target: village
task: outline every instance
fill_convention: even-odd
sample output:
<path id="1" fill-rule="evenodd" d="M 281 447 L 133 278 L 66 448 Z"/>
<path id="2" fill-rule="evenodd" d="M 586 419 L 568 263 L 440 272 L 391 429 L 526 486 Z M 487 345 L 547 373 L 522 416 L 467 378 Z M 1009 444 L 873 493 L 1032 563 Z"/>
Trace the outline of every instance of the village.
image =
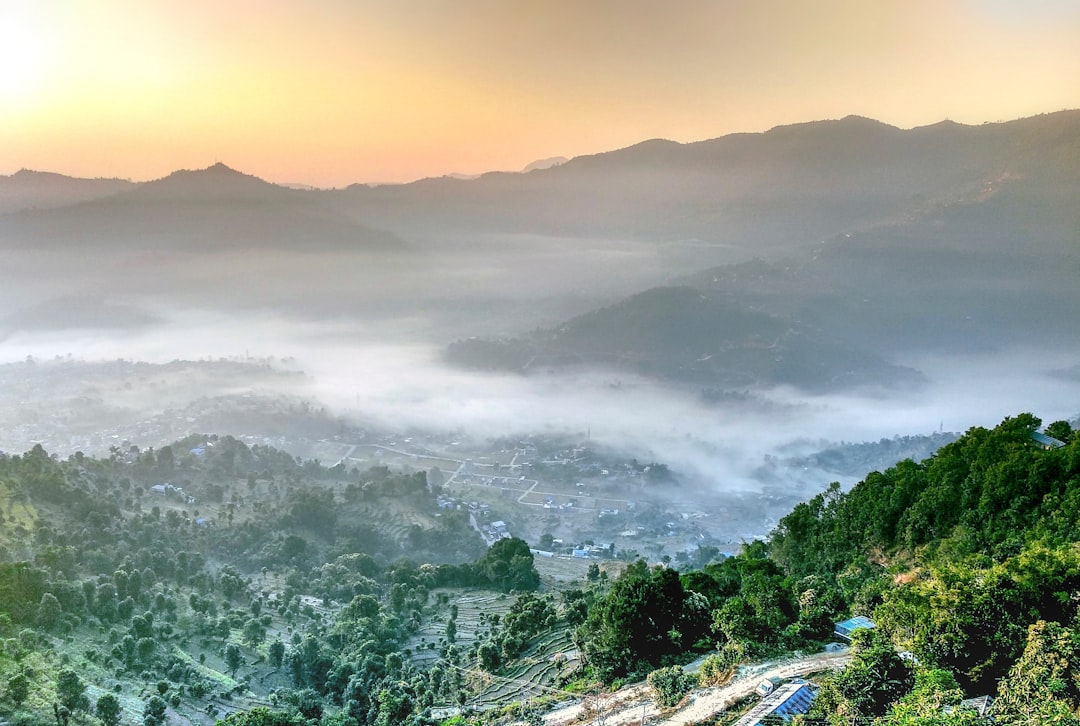
<path id="1" fill-rule="evenodd" d="M 769 470 L 758 491 L 725 491 L 721 482 L 685 481 L 676 463 L 640 462 L 623 452 L 608 450 L 585 431 L 576 436 L 519 434 L 495 440 L 478 440 L 467 433 L 420 430 L 388 431 L 376 425 L 348 422 L 289 392 L 299 374 L 274 362 L 249 360 L 179 361 L 164 365 L 116 361 L 93 363 L 64 359 L 22 362 L 1 365 L 0 439 L 8 453 L 21 453 L 39 444 L 53 456 L 66 457 L 80 451 L 89 455 L 135 456 L 138 451 L 165 446 L 192 434 L 229 431 L 246 444 L 272 446 L 301 459 L 360 470 L 379 465 L 406 472 L 424 471 L 443 508 L 468 510 L 474 527 L 489 544 L 502 537 L 522 537 L 542 556 L 636 558 L 689 565 L 738 550 L 742 542 L 764 536 L 800 492 Z"/>

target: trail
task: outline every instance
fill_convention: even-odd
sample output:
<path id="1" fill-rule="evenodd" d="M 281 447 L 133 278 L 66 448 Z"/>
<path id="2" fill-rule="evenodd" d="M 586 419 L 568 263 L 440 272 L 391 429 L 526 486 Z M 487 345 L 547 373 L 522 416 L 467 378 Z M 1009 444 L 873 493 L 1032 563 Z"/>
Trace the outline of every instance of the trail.
<path id="1" fill-rule="evenodd" d="M 723 686 L 695 689 L 679 708 L 662 712 L 654 703 L 648 686 L 642 683 L 627 686 L 616 692 L 566 705 L 544 715 L 545 726 L 565 726 L 595 722 L 610 726 L 636 726 L 643 722 L 650 725 L 683 726 L 704 721 L 750 695 L 763 679 L 786 679 L 804 676 L 818 671 L 842 668 L 850 661 L 850 653 L 820 653 L 792 660 L 767 662 L 740 668 L 734 679 Z M 602 719 L 597 718 L 602 711 Z"/>

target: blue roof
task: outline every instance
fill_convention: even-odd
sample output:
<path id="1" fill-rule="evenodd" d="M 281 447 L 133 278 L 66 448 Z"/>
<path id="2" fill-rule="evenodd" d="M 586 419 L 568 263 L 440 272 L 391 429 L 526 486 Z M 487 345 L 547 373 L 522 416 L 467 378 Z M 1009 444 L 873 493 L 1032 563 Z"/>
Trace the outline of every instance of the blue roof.
<path id="1" fill-rule="evenodd" d="M 857 629 L 872 629 L 876 627 L 873 621 L 864 616 L 856 616 L 847 620 L 836 623 L 834 632 L 841 635 L 849 635 Z"/>
<path id="2" fill-rule="evenodd" d="M 1044 446 L 1056 448 L 1060 448 L 1066 446 L 1063 441 L 1039 432 L 1032 432 L 1030 435 L 1034 441 Z"/>
<path id="3" fill-rule="evenodd" d="M 816 695 L 814 687 L 807 683 L 799 683 L 793 682 L 780 687 L 761 701 L 731 726 L 759 726 L 764 719 L 776 717 L 780 717 L 787 721 L 790 716 L 808 713 L 812 702 Z"/>

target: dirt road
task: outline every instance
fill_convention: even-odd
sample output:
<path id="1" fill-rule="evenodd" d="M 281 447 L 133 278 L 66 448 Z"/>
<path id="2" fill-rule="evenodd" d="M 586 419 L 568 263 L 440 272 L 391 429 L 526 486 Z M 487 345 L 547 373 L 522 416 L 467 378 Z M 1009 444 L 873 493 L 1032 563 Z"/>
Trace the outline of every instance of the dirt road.
<path id="1" fill-rule="evenodd" d="M 724 686 L 696 689 L 680 707 L 662 713 L 654 704 L 648 687 L 643 684 L 631 685 L 612 693 L 566 705 L 544 715 L 545 726 L 568 726 L 572 724 L 601 723 L 605 726 L 636 726 L 642 723 L 652 725 L 682 726 L 704 721 L 751 694 L 762 679 L 786 679 L 804 676 L 818 671 L 841 668 L 850 661 L 849 653 L 820 653 L 800 658 L 762 663 L 740 668 L 735 678 Z"/>

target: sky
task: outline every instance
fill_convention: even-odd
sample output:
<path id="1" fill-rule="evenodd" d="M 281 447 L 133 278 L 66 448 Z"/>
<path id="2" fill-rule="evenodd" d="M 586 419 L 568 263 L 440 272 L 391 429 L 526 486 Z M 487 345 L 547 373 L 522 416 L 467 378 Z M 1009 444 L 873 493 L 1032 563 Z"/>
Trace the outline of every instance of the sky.
<path id="1" fill-rule="evenodd" d="M 203 168 L 219 161 L 271 181 L 328 187 L 360 182 L 395 182 L 445 174 L 519 169 L 537 159 L 601 152 L 652 138 L 693 141 L 784 124 L 858 114 L 906 128 L 948 119 L 973 125 L 1080 107 L 1080 3 L 1068 0 L 409 0 L 0 0 L 0 175 L 26 168 L 88 177 L 159 178 L 179 168 Z"/>

